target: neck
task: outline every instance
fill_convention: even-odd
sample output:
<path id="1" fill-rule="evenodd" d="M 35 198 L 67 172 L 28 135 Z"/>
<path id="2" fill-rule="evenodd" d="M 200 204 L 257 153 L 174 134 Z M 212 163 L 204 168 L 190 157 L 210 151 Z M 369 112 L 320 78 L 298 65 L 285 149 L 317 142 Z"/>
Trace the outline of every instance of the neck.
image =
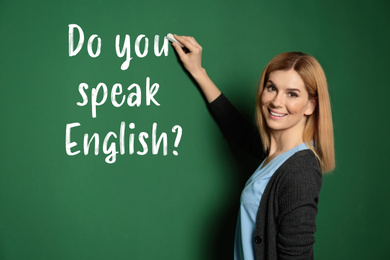
<path id="1" fill-rule="evenodd" d="M 303 143 L 303 128 L 298 128 L 300 129 L 292 129 L 275 131 L 271 131 L 270 134 L 270 144 L 269 157 L 272 157 L 278 155 L 287 151 Z"/>

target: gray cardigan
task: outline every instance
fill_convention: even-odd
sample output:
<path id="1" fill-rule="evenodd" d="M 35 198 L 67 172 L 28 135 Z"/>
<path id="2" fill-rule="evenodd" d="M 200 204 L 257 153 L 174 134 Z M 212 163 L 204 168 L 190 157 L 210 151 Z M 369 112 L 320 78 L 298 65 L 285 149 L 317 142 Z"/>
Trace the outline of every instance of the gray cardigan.
<path id="1" fill-rule="evenodd" d="M 318 209 L 317 208 L 319 195 L 322 183 L 322 173 L 318 162 L 312 150 L 305 150 L 296 153 L 287 160 L 274 174 L 267 185 L 261 200 L 256 221 L 256 227 L 253 239 L 256 259 L 260 260 L 267 259 L 313 259 L 313 245 L 315 241 L 314 236 L 316 229 L 315 221 Z M 258 131 L 251 122 L 243 118 L 222 93 L 216 100 L 209 104 L 209 110 L 226 138 L 236 143 L 261 161 L 266 157 L 266 153 L 263 149 Z"/>

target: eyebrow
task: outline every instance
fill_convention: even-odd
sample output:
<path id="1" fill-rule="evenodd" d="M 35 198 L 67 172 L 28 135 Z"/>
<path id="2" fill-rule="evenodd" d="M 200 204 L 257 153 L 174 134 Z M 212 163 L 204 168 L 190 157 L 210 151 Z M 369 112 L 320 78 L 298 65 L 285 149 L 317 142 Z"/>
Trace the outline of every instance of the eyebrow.
<path id="1" fill-rule="evenodd" d="M 285 90 L 292 91 L 296 91 L 301 92 L 299 89 L 295 88 L 288 88 Z M 274 85 L 277 86 L 273 81 L 268 79 L 267 82 L 268 83 L 269 82 Z"/>
<path id="2" fill-rule="evenodd" d="M 288 88 L 285 90 L 292 91 L 296 91 L 301 92 L 299 89 L 293 88 Z"/>

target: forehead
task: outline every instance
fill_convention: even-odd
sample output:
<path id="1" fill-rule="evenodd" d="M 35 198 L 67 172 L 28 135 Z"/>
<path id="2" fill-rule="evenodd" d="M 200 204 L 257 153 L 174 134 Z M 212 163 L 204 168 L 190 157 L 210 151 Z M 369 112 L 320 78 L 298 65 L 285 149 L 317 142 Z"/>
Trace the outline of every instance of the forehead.
<path id="1" fill-rule="evenodd" d="M 300 76 L 295 70 L 291 69 L 286 71 L 284 70 L 279 70 L 271 72 L 268 77 L 268 82 L 272 82 L 276 87 L 285 89 L 297 89 L 302 90 L 300 91 L 306 90 L 304 82 Z"/>

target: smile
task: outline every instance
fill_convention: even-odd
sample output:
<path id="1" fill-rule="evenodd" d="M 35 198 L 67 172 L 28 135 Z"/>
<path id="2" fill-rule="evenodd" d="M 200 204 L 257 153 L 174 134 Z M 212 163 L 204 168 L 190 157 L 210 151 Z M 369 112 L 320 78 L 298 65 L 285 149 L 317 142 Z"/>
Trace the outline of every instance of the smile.
<path id="1" fill-rule="evenodd" d="M 269 112 L 272 117 L 282 118 L 286 116 L 288 114 L 281 114 L 274 112 L 269 109 L 268 110 Z"/>

